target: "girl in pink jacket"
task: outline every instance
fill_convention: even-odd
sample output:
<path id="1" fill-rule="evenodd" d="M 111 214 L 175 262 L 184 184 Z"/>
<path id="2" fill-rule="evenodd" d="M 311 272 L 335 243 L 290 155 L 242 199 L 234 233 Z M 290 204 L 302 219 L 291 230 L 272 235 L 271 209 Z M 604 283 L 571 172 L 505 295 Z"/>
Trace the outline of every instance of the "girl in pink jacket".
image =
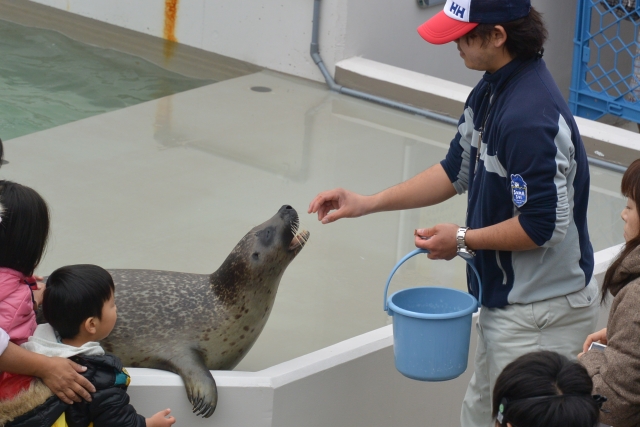
<path id="1" fill-rule="evenodd" d="M 33 333 L 37 325 L 36 321 L 33 290 L 38 286 L 33 274 L 42 257 L 47 241 L 49 229 L 49 212 L 46 203 L 38 193 L 30 188 L 10 181 L 0 180 L 0 203 L 3 209 L 0 213 L 0 327 L 9 335 L 10 341 L 18 345 L 26 341 Z M 28 386 L 31 378 L 0 372 L 0 399 L 8 397 Z M 41 297 L 41 290 L 36 293 Z"/>

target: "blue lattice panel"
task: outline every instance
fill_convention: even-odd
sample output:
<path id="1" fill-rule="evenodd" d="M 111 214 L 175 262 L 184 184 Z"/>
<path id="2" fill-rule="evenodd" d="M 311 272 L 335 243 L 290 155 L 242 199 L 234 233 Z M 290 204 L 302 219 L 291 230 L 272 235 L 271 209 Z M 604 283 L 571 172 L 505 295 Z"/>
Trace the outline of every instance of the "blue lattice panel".
<path id="1" fill-rule="evenodd" d="M 579 0 L 575 34 L 572 79 L 569 104 L 574 115 L 596 120 L 607 113 L 640 123 L 640 9 L 636 0 Z"/>

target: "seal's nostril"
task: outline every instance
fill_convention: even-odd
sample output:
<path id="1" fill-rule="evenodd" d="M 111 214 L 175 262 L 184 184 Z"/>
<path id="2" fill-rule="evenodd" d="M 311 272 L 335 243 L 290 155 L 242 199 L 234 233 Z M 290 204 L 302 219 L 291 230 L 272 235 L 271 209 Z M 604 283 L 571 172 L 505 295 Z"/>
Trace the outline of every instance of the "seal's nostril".
<path id="1" fill-rule="evenodd" d="M 293 209 L 292 206 L 288 205 L 287 206 L 286 204 L 285 209 L 289 210 Z"/>

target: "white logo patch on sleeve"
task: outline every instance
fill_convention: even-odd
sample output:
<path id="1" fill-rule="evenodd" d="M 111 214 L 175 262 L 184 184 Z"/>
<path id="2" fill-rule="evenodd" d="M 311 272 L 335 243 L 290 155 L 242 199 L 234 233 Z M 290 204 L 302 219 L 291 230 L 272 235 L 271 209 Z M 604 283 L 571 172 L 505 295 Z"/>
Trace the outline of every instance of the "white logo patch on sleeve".
<path id="1" fill-rule="evenodd" d="M 511 174 L 511 186 L 513 203 L 519 208 L 526 204 L 527 200 L 527 185 L 523 178 L 518 174 Z"/>

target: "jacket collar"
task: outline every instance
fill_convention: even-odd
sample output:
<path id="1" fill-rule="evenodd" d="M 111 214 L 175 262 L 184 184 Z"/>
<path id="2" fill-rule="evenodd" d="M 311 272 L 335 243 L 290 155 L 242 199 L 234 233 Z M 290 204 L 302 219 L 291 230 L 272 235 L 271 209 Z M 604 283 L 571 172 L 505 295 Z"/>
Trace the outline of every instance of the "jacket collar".
<path id="1" fill-rule="evenodd" d="M 610 290 L 611 294 L 615 297 L 620 290 L 631 280 L 637 278 L 640 273 L 640 246 L 638 246 L 629 253 L 618 267 L 613 275 Z"/>
<path id="2" fill-rule="evenodd" d="M 542 59 L 530 59 L 524 60 L 516 58 L 493 73 L 485 72 L 482 79 L 491 87 L 492 93 L 503 90 L 502 89 L 504 85 L 516 77 L 515 73 L 519 74 L 527 68 L 534 64 L 538 61 L 542 61 Z"/>
<path id="3" fill-rule="evenodd" d="M 83 360 L 87 360 L 96 365 L 100 365 L 112 368 L 118 371 L 123 371 L 123 365 L 120 359 L 113 355 L 109 354 L 105 354 L 101 355 L 94 355 L 90 356 L 86 355 L 77 355 L 70 358 L 75 361 L 81 365 Z"/>

